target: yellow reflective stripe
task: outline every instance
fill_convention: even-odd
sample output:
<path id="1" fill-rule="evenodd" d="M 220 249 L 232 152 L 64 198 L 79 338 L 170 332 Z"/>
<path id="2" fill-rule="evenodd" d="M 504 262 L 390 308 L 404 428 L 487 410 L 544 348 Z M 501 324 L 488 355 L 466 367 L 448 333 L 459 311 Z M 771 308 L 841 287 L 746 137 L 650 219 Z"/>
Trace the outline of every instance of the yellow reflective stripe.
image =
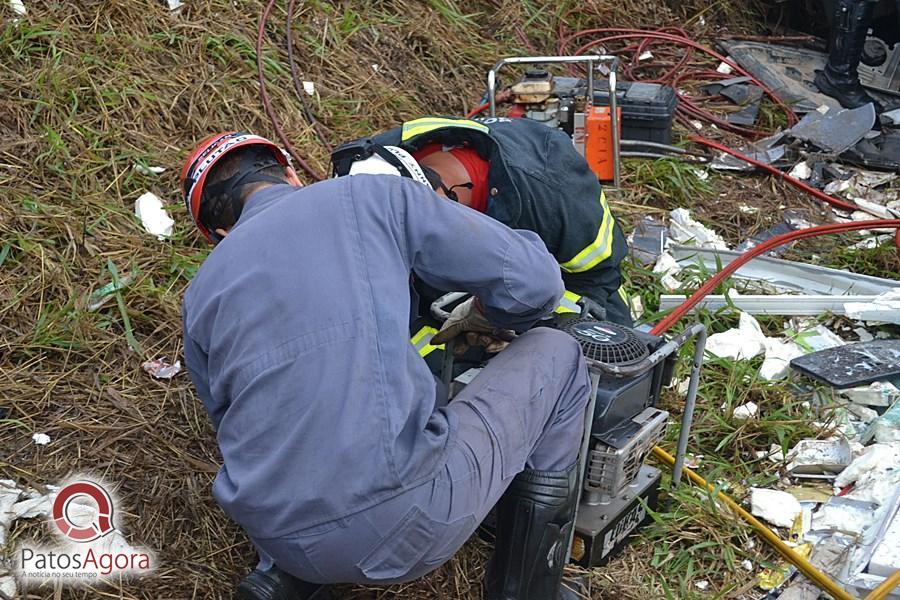
<path id="1" fill-rule="evenodd" d="M 429 343 L 433 336 L 439 333 L 437 329 L 426 325 L 416 332 L 412 337 L 410 341 L 420 356 L 426 357 L 435 350 L 444 350 L 444 344 L 434 346 Z"/>
<path id="2" fill-rule="evenodd" d="M 402 125 L 401 136 L 401 141 L 404 142 L 414 137 L 440 128 L 449 127 L 457 127 L 474 129 L 486 133 L 489 131 L 489 127 L 471 120 L 442 118 L 438 117 L 426 117 L 407 122 Z"/>
<path id="3" fill-rule="evenodd" d="M 618 289 L 618 292 L 623 301 L 628 305 L 629 305 L 630 299 L 629 301 L 629 297 L 627 294 L 624 290 L 624 286 L 620 286 Z"/>
<path id="4" fill-rule="evenodd" d="M 603 209 L 603 215 L 597 236 L 593 242 L 582 250 L 570 260 L 559 265 L 562 270 L 569 273 L 577 273 L 590 270 L 611 256 L 613 243 L 613 229 L 615 221 L 608 206 L 604 193 L 601 191 L 600 201 Z"/>
<path id="5" fill-rule="evenodd" d="M 571 313 L 581 313 L 581 308 L 577 303 L 581 298 L 581 296 L 570 291 L 566 290 L 560 301 L 559 305 L 554 312 L 558 314 Z"/>

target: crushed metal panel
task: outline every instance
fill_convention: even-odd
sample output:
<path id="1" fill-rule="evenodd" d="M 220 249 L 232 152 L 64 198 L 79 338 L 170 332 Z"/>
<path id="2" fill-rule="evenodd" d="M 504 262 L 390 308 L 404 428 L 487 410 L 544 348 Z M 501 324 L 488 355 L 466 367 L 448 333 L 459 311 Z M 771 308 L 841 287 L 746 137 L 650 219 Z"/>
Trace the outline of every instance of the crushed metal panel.
<path id="1" fill-rule="evenodd" d="M 775 288 L 785 292 L 797 291 L 808 294 L 835 295 L 853 294 L 864 295 L 877 295 L 896 289 L 898 283 L 894 280 L 851 273 L 841 270 L 798 262 L 766 257 L 758 257 L 750 262 L 740 267 L 733 277 L 764 282 Z M 682 267 L 699 263 L 712 272 L 718 271 L 718 264 L 726 265 L 740 256 L 739 252 L 676 245 L 671 248 L 672 255 Z"/>
<path id="2" fill-rule="evenodd" d="M 817 110 L 819 106 L 825 105 L 835 109 L 841 108 L 837 101 L 819 92 L 813 82 L 815 71 L 823 69 L 826 59 L 825 54 L 811 50 L 747 41 L 723 40 L 718 42 L 738 64 L 752 74 L 770 89 L 784 102 L 790 104 L 794 111 L 801 114 Z"/>

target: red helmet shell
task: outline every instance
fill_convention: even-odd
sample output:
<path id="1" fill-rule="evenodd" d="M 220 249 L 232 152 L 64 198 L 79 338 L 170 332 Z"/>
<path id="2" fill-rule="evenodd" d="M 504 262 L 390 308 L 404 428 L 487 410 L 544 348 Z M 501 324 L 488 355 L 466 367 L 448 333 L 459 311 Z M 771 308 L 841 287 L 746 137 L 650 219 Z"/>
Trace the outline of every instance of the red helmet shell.
<path id="1" fill-rule="evenodd" d="M 279 162 L 286 167 L 291 166 L 288 158 L 276 144 L 265 138 L 244 132 L 231 131 L 213 135 L 203 140 L 188 157 L 183 166 L 180 177 L 180 183 L 186 207 L 196 226 L 208 241 L 214 243 L 216 241 L 209 230 L 201 222 L 199 216 L 205 180 L 212 167 L 229 152 L 241 147 L 253 145 L 260 145 L 268 147 Z"/>

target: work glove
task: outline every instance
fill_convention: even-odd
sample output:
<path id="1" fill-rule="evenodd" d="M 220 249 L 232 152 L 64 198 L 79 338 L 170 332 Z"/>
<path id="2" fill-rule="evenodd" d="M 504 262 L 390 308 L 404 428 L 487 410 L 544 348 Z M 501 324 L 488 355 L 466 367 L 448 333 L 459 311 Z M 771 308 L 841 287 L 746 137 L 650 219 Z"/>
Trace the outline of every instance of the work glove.
<path id="1" fill-rule="evenodd" d="M 515 336 L 513 331 L 494 327 L 487 319 L 481 310 L 474 296 L 456 306 L 442 326 L 439 332 L 430 340 L 430 345 L 437 345 L 453 342 L 452 353 L 459 356 L 465 353 L 471 345 L 483 346 L 488 353 L 496 353 L 502 351 Z"/>

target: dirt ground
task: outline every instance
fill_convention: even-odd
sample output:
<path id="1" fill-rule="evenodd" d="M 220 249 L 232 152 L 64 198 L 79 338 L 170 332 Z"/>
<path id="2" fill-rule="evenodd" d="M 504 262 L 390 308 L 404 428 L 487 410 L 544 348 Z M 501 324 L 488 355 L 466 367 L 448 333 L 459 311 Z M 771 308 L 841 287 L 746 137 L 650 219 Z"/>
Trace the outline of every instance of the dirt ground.
<path id="1" fill-rule="evenodd" d="M 90 0 L 70 2 L 23 0 L 28 13 L 17 18 L 6 2 L 0 8 L 0 361 L 0 477 L 43 491 L 71 473 L 92 473 L 115 485 L 127 537 L 156 551 L 161 565 L 152 577 L 98 588 L 32 588 L 20 598 L 77 598 L 206 599 L 231 598 L 233 586 L 254 564 L 254 551 L 241 531 L 227 519 L 210 496 L 211 484 L 219 463 L 214 434 L 184 372 L 170 381 L 153 380 L 140 368 L 145 359 L 181 359 L 180 297 L 209 248 L 193 230 L 179 198 L 178 173 L 188 151 L 205 136 L 224 129 L 245 129 L 274 138 L 276 133 L 260 102 L 255 47 L 263 1 L 188 0 L 179 12 L 170 14 L 163 0 Z M 300 79 L 315 82 L 315 92 L 308 99 L 328 141 L 337 143 L 426 114 L 463 114 L 479 102 L 487 69 L 499 56 L 555 52 L 561 29 L 613 26 L 682 26 L 702 41 L 724 31 L 764 33 L 742 8 L 727 2 L 636 0 L 544 3 L 530 0 L 298 2 L 291 20 Z M 725 516 L 702 518 L 698 508 L 671 508 L 678 527 L 640 541 L 608 568 L 592 573 L 593 598 L 689 597 L 695 592 L 667 592 L 650 560 L 661 547 L 703 556 L 705 572 L 715 574 L 715 548 L 694 546 L 710 539 L 739 549 L 752 537 Z M 778 221 L 787 204 L 821 217 L 817 204 L 762 177 L 722 177 L 695 199 L 694 211 L 734 241 Z M 328 152 L 305 119 L 293 87 L 286 51 L 286 2 L 278 1 L 269 24 L 262 59 L 272 109 L 294 147 L 316 173 L 326 173 Z M 387 588 L 341 588 L 339 598 L 477 599 L 488 546 L 474 539 L 453 560 L 419 582 Z M 643 214 L 659 214 L 678 205 L 667 192 L 626 169 L 625 194 L 613 205 L 627 229 Z M 163 242 L 144 232 L 134 215 L 134 200 L 146 191 L 158 194 L 175 221 L 175 234 Z M 712 589 L 731 598 L 744 593 L 751 576 L 722 565 Z M 18 520 L 9 533 L 6 551 L 22 541 L 46 539 L 48 526 L 42 519 Z M 92 292 L 121 278 L 120 290 L 95 307 Z M 751 216 L 734 209 L 745 201 L 763 207 Z M 32 442 L 36 431 L 51 436 L 48 446 Z M 135 166 L 165 167 L 162 174 L 144 173 Z"/>

